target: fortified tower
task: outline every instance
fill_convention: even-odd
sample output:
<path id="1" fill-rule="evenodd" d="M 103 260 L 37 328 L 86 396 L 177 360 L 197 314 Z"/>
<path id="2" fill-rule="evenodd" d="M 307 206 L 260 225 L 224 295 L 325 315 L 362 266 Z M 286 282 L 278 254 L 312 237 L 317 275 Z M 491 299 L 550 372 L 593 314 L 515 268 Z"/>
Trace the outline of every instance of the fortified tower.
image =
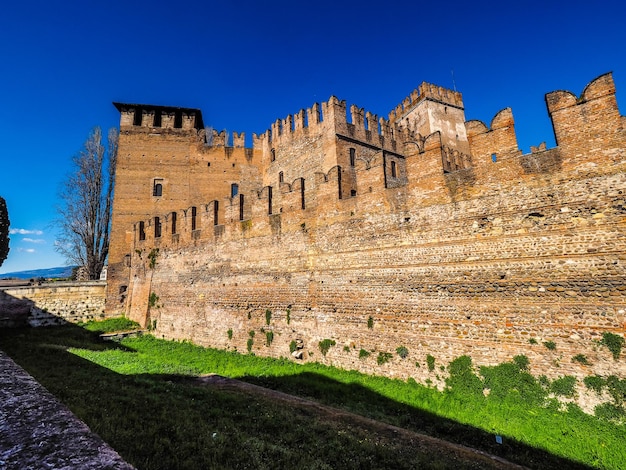
<path id="1" fill-rule="evenodd" d="M 210 129 L 207 136 L 200 109 L 133 104 L 113 103 L 120 113 L 120 132 L 109 258 L 107 297 L 107 312 L 122 313 L 127 296 L 131 244 L 136 234 L 140 240 L 149 230 L 158 240 L 161 236 L 176 237 L 184 221 L 177 219 L 176 211 L 183 209 L 183 217 L 200 221 L 200 207 L 194 206 L 194 201 L 219 201 L 214 207 L 216 225 L 224 221 L 219 219 L 220 202 L 229 201 L 239 190 L 239 180 L 256 180 L 258 174 L 252 149 L 243 149 L 244 135 L 234 134 L 234 147 L 229 146 L 225 132 L 218 133 Z M 148 220 L 140 225 L 135 224 L 139 220 Z"/>

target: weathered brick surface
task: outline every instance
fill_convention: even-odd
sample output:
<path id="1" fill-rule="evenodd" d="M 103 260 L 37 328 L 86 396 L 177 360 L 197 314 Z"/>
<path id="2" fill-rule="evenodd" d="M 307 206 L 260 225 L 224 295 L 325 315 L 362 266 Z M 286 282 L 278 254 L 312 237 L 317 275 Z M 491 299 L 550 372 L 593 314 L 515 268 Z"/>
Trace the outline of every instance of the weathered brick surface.
<path id="1" fill-rule="evenodd" d="M 245 351 L 250 331 L 255 330 L 254 353 L 288 357 L 290 341 L 303 340 L 306 360 L 322 360 L 347 368 L 423 380 L 434 377 L 425 366 L 426 353 L 443 365 L 462 354 L 470 354 L 478 364 L 493 364 L 523 353 L 529 356 L 534 372 L 556 375 L 615 374 L 626 376 L 625 360 L 614 361 L 609 352 L 596 344 L 603 332 L 624 333 L 626 300 L 626 166 L 624 120 L 617 109 L 610 74 L 593 81 L 578 100 L 566 91 L 546 95 L 559 146 L 551 150 L 541 145 L 525 155 L 517 148 L 512 113 L 507 108 L 496 115 L 489 127 L 476 121 L 465 122 L 460 143 L 452 145 L 452 133 L 463 110 L 460 94 L 423 86 L 375 127 L 377 117 L 353 105 L 349 123 L 345 103 L 334 98 L 323 104 L 321 120 L 316 118 L 318 107 L 297 114 L 274 124 L 268 132 L 254 139 L 259 179 L 249 178 L 243 221 L 236 201 L 223 205 L 218 225 L 210 224 L 210 217 L 193 233 L 182 215 L 179 235 L 134 237 L 125 248 L 130 268 L 125 278 L 112 281 L 130 286 L 119 307 L 140 323 L 156 323 L 156 333 L 168 338 L 189 339 L 201 344 Z M 378 367 L 375 357 L 379 351 L 394 352 L 401 344 L 409 349 L 409 356 Z M 338 342 L 323 359 L 317 343 L 327 337 Z M 120 153 L 142 139 L 129 130 L 129 140 L 120 142 Z M 571 357 L 582 352 L 593 365 L 573 363 Z M 274 341 L 268 347 L 261 329 L 274 331 Z M 155 246 L 160 249 L 152 268 L 148 255 Z M 301 205 L 300 178 L 305 182 L 305 209 Z M 368 359 L 358 359 L 360 348 L 374 352 Z M 269 216 L 269 187 L 279 188 L 272 193 L 273 211 Z M 554 341 L 558 349 L 549 352 L 542 341 Z M 151 187 L 135 183 L 135 191 L 148 192 Z M 455 107 L 447 125 L 445 106 Z M 265 310 L 273 312 L 269 326 L 265 322 Z M 129 229 L 114 223 L 114 233 Z M 277 184 L 280 170 L 287 184 Z M 421 110 L 435 117 L 428 123 Z M 160 213 L 147 213 L 144 223 Z M 436 130 L 422 137 L 420 129 Z M 149 306 L 151 292 L 159 299 Z M 355 149 L 355 162 L 350 161 L 351 148 Z M 190 199 L 186 206 L 203 202 Z"/>

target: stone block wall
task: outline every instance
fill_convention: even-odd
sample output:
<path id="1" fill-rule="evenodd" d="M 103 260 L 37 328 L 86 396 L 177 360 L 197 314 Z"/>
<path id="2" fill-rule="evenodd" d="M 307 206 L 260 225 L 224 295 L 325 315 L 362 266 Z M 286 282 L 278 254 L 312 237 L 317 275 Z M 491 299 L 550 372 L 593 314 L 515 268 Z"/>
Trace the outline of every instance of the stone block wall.
<path id="1" fill-rule="evenodd" d="M 14 319 L 8 326 L 16 326 L 27 323 L 33 326 L 45 326 L 67 322 L 77 323 L 93 320 L 100 320 L 105 317 L 105 297 L 106 281 L 87 281 L 85 282 L 62 282 L 22 287 L 4 288 L 0 293 L 0 318 Z"/>

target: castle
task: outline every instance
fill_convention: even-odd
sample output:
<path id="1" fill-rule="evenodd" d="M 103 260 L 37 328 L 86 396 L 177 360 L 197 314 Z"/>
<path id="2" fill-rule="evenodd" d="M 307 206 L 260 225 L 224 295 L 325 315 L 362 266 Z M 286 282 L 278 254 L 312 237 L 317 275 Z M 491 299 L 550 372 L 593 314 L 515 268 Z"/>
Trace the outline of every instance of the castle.
<path id="1" fill-rule="evenodd" d="M 202 345 L 298 360 L 322 360 L 346 368 L 401 377 L 429 378 L 427 367 L 415 367 L 430 353 L 441 366 L 466 353 L 479 364 L 495 364 L 526 353 L 532 365 L 548 375 L 585 374 L 585 365 L 569 360 L 579 352 L 588 355 L 595 373 L 626 375 L 626 367 L 596 343 L 605 331 L 623 335 L 626 327 L 626 118 L 619 113 L 611 73 L 592 80 L 579 97 L 564 90 L 545 95 L 557 146 L 548 150 L 543 143 L 525 155 L 518 148 L 511 109 L 499 111 L 488 126 L 479 121 L 466 121 L 461 93 L 424 82 L 384 118 L 350 105 L 334 97 L 273 123 L 265 133 L 253 136 L 253 148 L 246 148 L 244 134 L 228 135 L 205 126 L 199 109 L 115 103 L 121 115 L 106 302 L 109 315 L 124 312 L 160 337 L 190 340 Z M 390 363 L 377 365 L 377 353 L 394 353 Z M 317 345 L 326 338 L 337 344 L 323 353 Z M 406 359 L 394 354 L 401 345 L 409 351 Z"/>

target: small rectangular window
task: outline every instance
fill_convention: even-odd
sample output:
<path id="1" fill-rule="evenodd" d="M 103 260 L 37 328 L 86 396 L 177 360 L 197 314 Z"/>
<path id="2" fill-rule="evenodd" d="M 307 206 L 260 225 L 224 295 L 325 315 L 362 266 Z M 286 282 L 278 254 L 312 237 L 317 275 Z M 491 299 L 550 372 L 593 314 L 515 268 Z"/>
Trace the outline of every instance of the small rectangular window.
<path id="1" fill-rule="evenodd" d="M 491 156 L 492 162 L 497 162 L 497 155 L 496 153 L 492 153 Z"/>
<path id="2" fill-rule="evenodd" d="M 140 241 L 144 241 L 146 237 L 145 230 L 145 224 L 142 220 L 140 223 L 139 221 L 139 239 Z"/>
<path id="3" fill-rule="evenodd" d="M 163 180 L 161 179 L 154 179 L 153 184 L 153 196 L 156 197 L 160 197 L 162 196 L 163 184 Z"/>
<path id="4" fill-rule="evenodd" d="M 397 176 L 397 166 L 395 161 L 391 161 L 391 176 L 394 178 L 398 177 Z"/>
<path id="5" fill-rule="evenodd" d="M 354 167 L 356 162 L 356 152 L 355 148 L 351 148 L 349 149 L 350 155 L 350 166 Z"/>
<path id="6" fill-rule="evenodd" d="M 238 184 L 234 183 L 232 183 L 231 186 L 231 198 L 233 198 L 238 195 L 239 191 Z"/>

